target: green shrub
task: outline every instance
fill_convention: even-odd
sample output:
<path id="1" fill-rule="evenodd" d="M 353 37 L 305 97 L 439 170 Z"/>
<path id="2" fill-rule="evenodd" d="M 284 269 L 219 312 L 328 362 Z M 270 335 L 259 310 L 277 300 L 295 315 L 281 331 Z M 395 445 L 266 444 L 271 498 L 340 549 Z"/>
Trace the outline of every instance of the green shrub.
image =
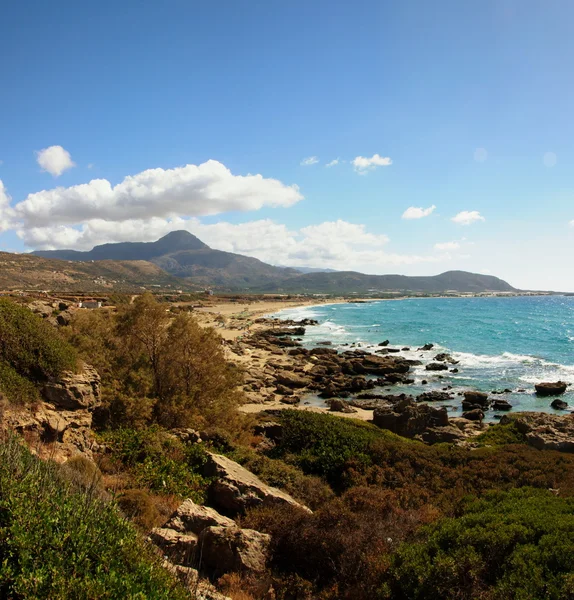
<path id="1" fill-rule="evenodd" d="M 490 492 L 481 499 L 468 502 L 459 518 L 442 520 L 420 532 L 421 542 L 403 545 L 393 558 L 388 581 L 384 587 L 383 597 L 414 600 L 484 599 L 499 600 L 546 598 L 552 600 L 572 598 L 574 591 L 574 498 L 558 498 L 544 490 L 521 489 L 508 492 Z"/>
<path id="2" fill-rule="evenodd" d="M 83 493 L 62 479 L 58 465 L 38 460 L 14 438 L 10 437 L 0 444 L 0 598 L 68 600 L 84 600 L 122 598 L 141 599 L 182 599 L 188 596 L 162 567 L 157 556 L 139 538 L 134 528 L 122 518 L 115 506 L 102 502 L 92 495 Z"/>
<path id="3" fill-rule="evenodd" d="M 38 387 L 29 380 L 19 374 L 12 366 L 5 362 L 0 361 L 0 391 L 14 404 L 27 404 L 39 401 L 40 397 Z"/>
<path id="4" fill-rule="evenodd" d="M 509 422 L 511 423 L 497 424 L 490 427 L 483 433 L 472 440 L 476 442 L 481 446 L 497 446 L 513 444 L 526 444 L 526 437 L 518 430 L 514 421 Z"/>
<path id="5" fill-rule="evenodd" d="M 192 498 L 195 502 L 203 504 L 210 481 L 202 475 L 202 468 L 207 460 L 205 450 L 199 444 L 185 444 L 158 426 L 140 430 L 126 429 L 115 430 L 102 434 L 103 441 L 112 451 L 112 455 L 123 464 L 133 476 L 138 486 L 158 493 Z"/>
<path id="6" fill-rule="evenodd" d="M 74 369 L 77 364 L 77 358 L 74 349 L 61 337 L 56 329 L 26 308 L 0 297 L 0 361 L 9 365 L 20 375 L 33 381 L 40 381 L 59 375 L 62 371 Z"/>
<path id="7" fill-rule="evenodd" d="M 149 493 L 144 490 L 138 489 L 131 489 L 123 492 L 117 500 L 118 505 L 124 514 L 144 530 L 147 531 L 156 526 L 160 518 L 160 513 Z"/>

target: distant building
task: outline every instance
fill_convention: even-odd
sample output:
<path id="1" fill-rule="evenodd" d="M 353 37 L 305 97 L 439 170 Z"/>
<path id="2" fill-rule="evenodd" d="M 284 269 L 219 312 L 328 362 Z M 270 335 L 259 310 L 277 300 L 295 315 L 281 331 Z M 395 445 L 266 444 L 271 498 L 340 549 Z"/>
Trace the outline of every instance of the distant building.
<path id="1" fill-rule="evenodd" d="M 78 304 L 78 308 L 83 308 L 92 309 L 101 308 L 102 306 L 102 302 L 100 301 L 80 301 Z"/>

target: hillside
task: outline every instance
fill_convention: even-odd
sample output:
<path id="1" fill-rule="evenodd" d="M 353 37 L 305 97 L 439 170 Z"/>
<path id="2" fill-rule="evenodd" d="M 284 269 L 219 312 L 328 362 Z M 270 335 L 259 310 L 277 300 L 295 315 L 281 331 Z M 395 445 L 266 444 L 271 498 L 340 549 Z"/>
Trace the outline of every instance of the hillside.
<path id="1" fill-rule="evenodd" d="M 102 261 L 150 261 L 157 269 L 153 274 L 154 279 L 161 279 L 161 272 L 165 272 L 166 283 L 174 283 L 173 276 L 194 286 L 210 286 L 222 291 L 240 291 L 281 293 L 370 294 L 381 292 L 439 293 L 448 291 L 474 293 L 489 291 L 512 292 L 516 290 L 506 282 L 496 277 L 459 271 L 451 271 L 435 276 L 412 277 L 401 275 L 368 275 L 356 272 L 342 272 L 330 270 L 276 267 L 254 258 L 210 248 L 195 236 L 185 231 L 176 231 L 168 234 L 155 242 L 136 242 L 110 243 L 94 247 L 91 251 L 83 252 L 71 250 L 37 251 L 32 254 L 38 257 L 71 261 L 82 261 L 82 265 L 90 265 L 89 261 L 94 261 L 91 272 L 100 271 L 103 266 Z M 141 266 L 138 270 L 142 275 L 132 274 L 131 280 L 136 278 L 141 286 L 147 283 Z M 150 263 L 146 263 L 148 270 L 152 268 Z M 157 282 L 149 280 L 148 286 Z M 125 270 L 129 263 L 122 263 Z M 114 263 L 114 270 L 119 267 Z"/>
<path id="2" fill-rule="evenodd" d="M 7 290 L 22 289 L 29 290 L 33 289 L 40 290 L 88 292 L 97 291 L 138 291 L 143 287 L 156 286 L 173 289 L 186 287 L 186 282 L 171 276 L 154 264 L 143 260 L 123 261 L 72 262 L 68 261 L 47 259 L 29 254 L 16 254 L 0 252 L 0 289 Z"/>
<path id="3" fill-rule="evenodd" d="M 505 281 L 496 277 L 460 271 L 450 271 L 434 276 L 374 275 L 367 275 L 356 272 L 327 272 L 303 274 L 275 285 L 266 286 L 262 291 L 271 292 L 298 293 L 308 292 L 329 294 L 354 292 L 360 294 L 370 294 L 378 292 L 395 292 L 439 293 L 449 291 L 453 291 L 461 293 L 476 293 L 488 291 L 507 292 L 518 291 Z"/>

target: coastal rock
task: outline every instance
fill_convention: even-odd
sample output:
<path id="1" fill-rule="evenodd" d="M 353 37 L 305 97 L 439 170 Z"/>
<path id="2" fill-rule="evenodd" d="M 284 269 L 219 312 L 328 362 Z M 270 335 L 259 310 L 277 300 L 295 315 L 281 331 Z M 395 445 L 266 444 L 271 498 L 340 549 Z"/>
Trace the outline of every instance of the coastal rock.
<path id="1" fill-rule="evenodd" d="M 82 372 L 78 373 L 66 372 L 59 377 L 50 381 L 43 386 L 41 393 L 45 400 L 59 408 L 70 410 L 87 409 L 92 409 L 96 407 L 100 404 L 100 377 L 96 370 L 90 365 L 84 365 Z"/>
<path id="2" fill-rule="evenodd" d="M 445 362 L 450 364 L 455 365 L 459 363 L 459 361 L 456 361 L 450 354 L 444 353 L 438 353 L 434 358 L 435 361 L 440 362 Z"/>
<path id="3" fill-rule="evenodd" d="M 217 575 L 233 571 L 260 573 L 265 571 L 268 558 L 271 536 L 254 530 L 222 527 L 208 527 L 201 532 L 199 540 L 202 554 L 202 562 L 207 569 L 212 571 Z"/>
<path id="4" fill-rule="evenodd" d="M 437 408 L 427 404 L 418 404 L 411 398 L 406 397 L 394 406 L 386 407 L 381 407 L 374 410 L 373 417 L 374 424 L 382 428 L 387 429 L 399 435 L 412 438 L 422 434 L 427 430 L 437 427 L 445 427 L 449 425 L 447 410 L 443 407 Z"/>
<path id="5" fill-rule="evenodd" d="M 464 393 L 463 410 L 471 409 L 477 407 L 483 409 L 487 409 L 491 403 L 487 394 L 482 392 L 476 391 L 468 391 Z"/>
<path id="6" fill-rule="evenodd" d="M 296 405 L 300 403 L 302 399 L 298 396 L 294 395 L 284 395 L 280 400 L 281 404 L 293 405 L 291 406 Z"/>
<path id="7" fill-rule="evenodd" d="M 280 372 L 276 373 L 275 378 L 278 383 L 289 388 L 301 388 L 305 387 L 311 383 L 311 379 L 307 377 L 304 377 L 296 373 L 290 372 L 285 370 Z"/>
<path id="8" fill-rule="evenodd" d="M 492 408 L 493 410 L 502 411 L 508 411 L 512 409 L 512 405 L 506 400 L 502 399 L 495 399 L 492 404 Z"/>
<path id="9" fill-rule="evenodd" d="M 416 398 L 417 402 L 424 402 L 445 401 L 452 400 L 454 397 L 450 394 L 446 392 L 435 391 L 425 392 L 425 393 L 421 394 Z"/>
<path id="10" fill-rule="evenodd" d="M 444 363 L 435 362 L 431 363 L 430 363 L 425 366 L 425 370 L 430 371 L 444 371 L 448 370 L 448 365 Z"/>
<path id="11" fill-rule="evenodd" d="M 453 425 L 447 425 L 449 426 L 435 427 L 429 427 L 416 437 L 427 444 L 443 443 L 457 443 L 467 438 L 462 431 L 457 427 Z"/>
<path id="12" fill-rule="evenodd" d="M 358 412 L 355 409 L 348 405 L 348 403 L 338 398 L 333 398 L 329 403 L 330 407 L 330 411 L 335 412 L 350 413 L 354 413 Z"/>
<path id="13" fill-rule="evenodd" d="M 417 351 L 429 351 L 433 349 L 434 345 L 435 344 L 429 343 L 428 343 L 423 346 L 417 349 Z"/>
<path id="14" fill-rule="evenodd" d="M 384 347 L 388 346 L 390 342 L 388 341 L 390 340 L 386 340 L 384 341 L 379 343 L 378 346 L 383 347 Z"/>
<path id="15" fill-rule="evenodd" d="M 310 510 L 293 499 L 289 494 L 265 484 L 255 475 L 237 463 L 224 456 L 208 452 L 208 459 L 203 472 L 205 476 L 218 478 L 210 485 L 209 494 L 213 504 L 225 512 L 234 515 L 244 513 L 247 508 L 258 506 L 269 506 L 287 504 L 309 512 Z"/>
<path id="16" fill-rule="evenodd" d="M 465 420 L 466 419 L 473 421 L 482 421 L 484 418 L 484 413 L 482 410 L 478 409 L 474 409 L 463 413 L 462 416 Z"/>
<path id="17" fill-rule="evenodd" d="M 540 396 L 559 395 L 563 394 L 567 388 L 567 383 L 562 381 L 555 382 L 543 382 L 535 385 L 536 394 Z"/>
<path id="18" fill-rule="evenodd" d="M 506 424 L 514 422 L 519 432 L 525 435 L 526 440 L 529 445 L 541 450 L 555 450 L 565 452 L 574 452 L 574 415 L 570 414 L 566 415 L 559 415 L 535 412 L 525 412 L 512 415 L 504 415 L 500 421 L 501 424 Z"/>
<path id="19" fill-rule="evenodd" d="M 567 402 L 564 401 L 559 399 L 552 400 L 551 407 L 557 410 L 565 410 L 569 407 L 568 406 Z"/>

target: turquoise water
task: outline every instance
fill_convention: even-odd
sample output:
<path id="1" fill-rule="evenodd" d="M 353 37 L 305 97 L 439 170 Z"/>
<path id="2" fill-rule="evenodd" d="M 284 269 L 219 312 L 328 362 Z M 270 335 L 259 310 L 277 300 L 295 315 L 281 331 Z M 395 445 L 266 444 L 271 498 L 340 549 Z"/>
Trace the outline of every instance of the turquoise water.
<path id="1" fill-rule="evenodd" d="M 401 353 L 404 357 L 428 360 L 440 352 L 450 352 L 458 362 L 459 373 L 442 372 L 433 375 L 422 367 L 414 367 L 415 384 L 411 386 L 395 386 L 386 390 L 414 393 L 452 386 L 454 392 L 475 389 L 488 392 L 509 388 L 513 393 L 499 396 L 510 401 L 515 410 L 532 410 L 554 412 L 550 407 L 551 398 L 538 398 L 533 394 L 535 382 L 561 380 L 574 384 L 574 297 L 545 297 L 418 299 L 315 306 L 282 311 L 276 315 L 282 318 L 313 318 L 319 320 L 319 326 L 308 328 L 304 340 L 305 346 L 313 346 L 322 341 L 331 341 L 334 347 L 344 350 L 353 344 L 374 352 L 379 342 L 388 339 L 391 347 L 401 348 L 408 346 L 412 350 Z M 453 414 L 460 414 L 460 400 L 445 403 Z M 562 398 L 574 407 L 574 385 Z M 422 353 L 415 350 L 426 343 L 436 344 L 432 352 Z M 420 384 L 425 378 L 429 385 Z"/>

